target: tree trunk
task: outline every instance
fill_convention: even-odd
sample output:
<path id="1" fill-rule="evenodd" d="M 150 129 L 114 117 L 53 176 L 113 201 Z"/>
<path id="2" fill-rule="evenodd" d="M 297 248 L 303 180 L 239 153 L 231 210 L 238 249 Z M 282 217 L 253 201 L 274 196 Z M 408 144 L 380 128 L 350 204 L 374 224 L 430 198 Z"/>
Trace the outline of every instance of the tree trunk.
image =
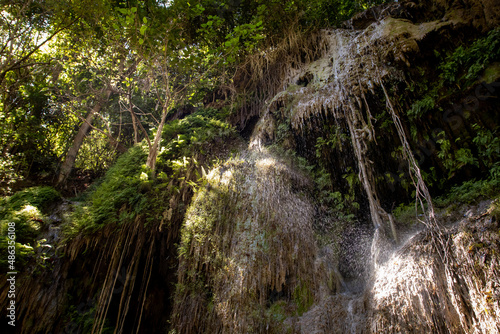
<path id="1" fill-rule="evenodd" d="M 151 146 L 149 148 L 149 152 L 146 164 L 147 167 L 150 168 L 154 175 L 155 168 L 157 155 L 158 155 L 158 150 L 161 139 L 162 132 L 166 119 L 168 113 L 166 109 L 164 109 L 163 112 L 161 120 L 153 142 Z"/>
<path id="2" fill-rule="evenodd" d="M 132 119 L 134 134 L 134 145 L 138 143 L 138 129 L 137 124 L 136 115 L 134 114 L 133 107 L 131 99 L 131 92 L 129 88 L 128 98 L 129 106 L 129 111 Z"/>
<path id="3" fill-rule="evenodd" d="M 67 153 L 66 157 L 61 167 L 58 178 L 57 185 L 63 185 L 66 181 L 72 170 L 74 166 L 77 155 L 80 148 L 87 133 L 91 127 L 92 122 L 95 114 L 99 112 L 101 108 L 101 104 L 102 103 L 98 102 L 87 116 L 84 122 L 80 127 L 78 132 L 74 139 L 71 147 Z"/>

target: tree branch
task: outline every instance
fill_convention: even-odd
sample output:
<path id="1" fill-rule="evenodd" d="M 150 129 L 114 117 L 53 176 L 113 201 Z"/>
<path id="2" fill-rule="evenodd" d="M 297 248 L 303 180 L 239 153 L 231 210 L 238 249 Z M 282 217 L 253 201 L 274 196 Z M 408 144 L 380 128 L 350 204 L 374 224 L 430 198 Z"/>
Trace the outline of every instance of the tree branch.
<path id="1" fill-rule="evenodd" d="M 0 73 L 0 84 L 2 84 L 6 74 L 12 70 L 17 68 L 37 51 L 59 33 L 64 30 L 68 28 L 75 23 L 78 19 L 78 17 L 72 21 L 68 24 L 58 29 L 40 44 L 34 47 L 34 49 L 29 52 L 23 57 L 17 61 L 13 64 L 9 66 Z"/>

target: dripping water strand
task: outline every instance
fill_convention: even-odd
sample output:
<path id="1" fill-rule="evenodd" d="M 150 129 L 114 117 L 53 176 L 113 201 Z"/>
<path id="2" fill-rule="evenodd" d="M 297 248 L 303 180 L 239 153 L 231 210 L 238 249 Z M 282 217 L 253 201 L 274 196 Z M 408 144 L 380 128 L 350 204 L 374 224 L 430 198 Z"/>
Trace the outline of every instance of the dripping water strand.
<path id="1" fill-rule="evenodd" d="M 390 112 L 401 142 L 403 146 L 404 155 L 409 164 L 409 173 L 416 190 L 416 199 L 415 206 L 419 205 L 424 213 L 425 220 L 418 219 L 418 221 L 424 224 L 431 233 L 433 243 L 439 243 L 439 249 L 438 253 L 447 270 L 452 261 L 449 250 L 450 245 L 448 241 L 446 241 L 441 228 L 437 222 L 431 196 L 421 174 L 420 169 L 412 153 L 408 142 L 400 119 L 397 114 L 380 76 L 378 79 L 384 93 L 387 102 L 387 106 Z M 425 204 L 427 204 L 427 211 L 425 205 Z"/>
<path id="2" fill-rule="evenodd" d="M 103 285 L 104 287 L 101 293 L 98 303 L 98 307 L 92 329 L 92 334 L 97 333 L 101 333 L 104 327 L 106 317 L 111 301 L 112 295 L 112 291 L 116 284 L 119 274 L 118 270 L 115 268 L 121 268 L 122 263 L 125 255 L 125 246 L 122 250 L 117 266 L 113 265 L 117 262 L 117 257 L 113 256 L 113 262 L 108 268 L 108 272 L 105 281 Z M 122 242 L 117 242 L 113 253 L 118 255 L 118 246 Z M 128 234 L 124 244 L 127 244 L 130 239 L 130 234 Z M 112 280 L 114 281 L 110 284 L 107 282 Z M 115 272 L 114 279 L 112 277 Z M 119 239 L 121 239 L 122 234 L 121 234 Z M 106 297 L 109 295 L 109 298 Z"/>
<path id="3" fill-rule="evenodd" d="M 380 85 L 384 93 L 386 100 L 386 106 L 390 113 L 402 145 L 404 158 L 408 161 L 409 175 L 415 187 L 415 203 L 416 209 L 420 206 L 424 215 L 425 220 L 420 220 L 417 215 L 417 220 L 426 226 L 432 237 L 432 242 L 436 244 L 443 252 L 437 251 L 447 270 L 450 263 L 449 244 L 445 239 L 441 228 L 437 222 L 431 196 L 421 174 L 420 169 L 413 155 L 402 124 L 380 75 L 381 72 L 377 62 L 372 59 L 372 63 L 375 69 L 376 79 Z M 379 60 L 380 56 L 371 43 L 367 42 L 366 35 L 361 35 L 365 43 L 370 49 L 373 55 Z M 427 203 L 427 210 L 425 205 Z M 440 244 L 438 246 L 436 242 Z"/>
<path id="4" fill-rule="evenodd" d="M 139 332 L 140 327 L 147 295 L 147 291 L 149 286 L 150 281 L 152 272 L 153 264 L 154 256 L 153 258 L 154 241 L 154 237 L 152 237 L 152 241 L 151 241 L 146 263 L 144 271 L 144 279 L 147 272 L 149 272 L 147 279 L 147 280 L 142 279 L 141 293 L 138 295 L 142 296 L 142 300 L 140 312 L 138 321 L 137 325 L 137 329 L 136 333 L 138 334 Z M 144 286 L 144 281 L 146 281 L 146 282 Z"/>
<path id="5" fill-rule="evenodd" d="M 369 160 L 367 153 L 368 147 L 367 142 L 375 140 L 375 135 L 373 126 L 371 120 L 372 117 L 369 105 L 366 98 L 359 71 L 355 71 L 356 78 L 354 81 L 358 83 L 358 91 L 354 98 L 358 104 L 357 109 L 351 101 L 349 108 L 351 112 L 346 115 L 351 135 L 352 141 L 358 162 L 359 170 L 359 178 L 362 183 L 368 198 L 371 217 L 375 230 L 371 246 L 372 266 L 376 269 L 383 261 L 384 249 L 387 245 L 387 238 L 389 233 L 392 234 L 393 241 L 397 244 L 398 240 L 397 233 L 392 216 L 382 208 L 376 189 L 372 166 L 373 162 Z M 356 48 L 357 55 L 362 59 L 363 55 L 362 53 L 363 49 Z M 363 114 L 363 101 L 366 109 L 366 122 Z M 385 225 L 389 225 L 387 229 Z M 360 35 L 364 38 L 366 36 Z"/>
<path id="6" fill-rule="evenodd" d="M 410 166 L 410 176 L 412 171 L 417 179 L 416 183 L 412 174 L 412 180 L 417 190 L 416 192 L 417 200 L 425 213 L 425 207 L 421 196 L 422 194 L 428 205 L 428 213 L 425 215 L 426 221 L 418 220 L 426 225 L 427 229 L 430 233 L 431 241 L 444 267 L 445 275 L 447 278 L 447 284 L 450 292 L 450 298 L 459 316 L 460 322 L 464 329 L 470 329 L 470 325 L 474 322 L 472 318 L 474 313 L 470 312 L 473 308 L 468 299 L 467 294 L 463 289 L 464 281 L 454 268 L 458 268 L 458 261 L 452 251 L 451 240 L 445 237 L 442 229 L 438 224 L 435 216 L 431 198 L 424 181 L 421 175 L 420 170 L 411 152 L 399 118 L 396 113 L 385 88 L 381 80 L 380 83 L 383 89 L 394 121 L 397 126 L 399 136 L 405 148 L 405 155 L 409 158 Z"/>
<path id="7" fill-rule="evenodd" d="M 452 240 L 444 236 L 443 228 L 439 225 L 437 221 L 431 196 L 421 174 L 420 169 L 413 155 L 402 124 L 380 75 L 377 64 L 374 64 L 376 69 L 377 79 L 384 92 L 387 106 L 390 112 L 401 142 L 403 146 L 404 157 L 407 159 L 411 179 L 416 189 L 416 200 L 415 202 L 416 210 L 419 204 L 424 213 L 425 221 L 416 218 L 427 227 L 434 249 L 443 265 L 448 288 L 450 292 L 450 299 L 459 316 L 460 322 L 462 326 L 466 331 L 471 329 L 471 325 L 474 321 L 470 312 L 473 308 L 468 299 L 467 294 L 463 289 L 464 282 L 457 271 L 453 269 L 458 267 L 458 261 L 452 251 Z M 427 209 L 425 208 L 424 200 L 427 205 Z M 372 49 L 374 48 L 369 44 Z"/>

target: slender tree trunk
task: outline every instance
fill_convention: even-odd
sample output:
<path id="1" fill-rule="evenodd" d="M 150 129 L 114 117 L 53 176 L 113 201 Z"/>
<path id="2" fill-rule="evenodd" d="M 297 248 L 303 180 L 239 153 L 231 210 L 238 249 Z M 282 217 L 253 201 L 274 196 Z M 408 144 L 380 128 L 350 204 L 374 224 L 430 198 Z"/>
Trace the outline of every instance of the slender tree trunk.
<path id="1" fill-rule="evenodd" d="M 138 132 L 137 121 L 134 114 L 133 113 L 132 109 L 130 112 L 132 117 L 133 126 L 134 134 L 134 145 L 138 143 Z"/>
<path id="2" fill-rule="evenodd" d="M 137 144 L 138 142 L 138 129 L 136 117 L 133 111 L 133 107 L 131 97 L 131 89 L 129 89 L 128 94 L 129 111 L 132 119 L 133 128 L 134 132 L 134 144 Z"/>
<path id="3" fill-rule="evenodd" d="M 98 102 L 87 116 L 85 120 L 79 129 L 77 134 L 74 139 L 72 145 L 67 153 L 66 157 L 61 167 L 58 178 L 57 184 L 61 185 L 65 183 L 73 168 L 75 163 L 78 152 L 88 131 L 90 130 L 92 122 L 96 113 L 98 113 L 102 107 L 100 102 Z"/>
<path id="4" fill-rule="evenodd" d="M 121 153 L 125 153 L 128 149 L 120 143 L 116 138 L 112 136 L 111 132 L 111 128 L 108 126 L 106 126 L 108 131 L 107 132 L 100 129 L 94 126 L 90 123 L 85 118 L 81 117 L 82 121 L 90 126 L 91 130 L 95 130 L 107 137 L 110 146 L 117 150 L 117 151 Z M 98 113 L 94 113 L 95 116 Z"/>
<path id="5" fill-rule="evenodd" d="M 168 111 L 164 108 L 161 120 L 153 142 L 151 146 L 150 144 L 149 152 L 146 164 L 146 166 L 152 170 L 153 174 L 154 174 L 159 145 L 161 140 L 162 130 L 164 126 L 167 117 Z"/>

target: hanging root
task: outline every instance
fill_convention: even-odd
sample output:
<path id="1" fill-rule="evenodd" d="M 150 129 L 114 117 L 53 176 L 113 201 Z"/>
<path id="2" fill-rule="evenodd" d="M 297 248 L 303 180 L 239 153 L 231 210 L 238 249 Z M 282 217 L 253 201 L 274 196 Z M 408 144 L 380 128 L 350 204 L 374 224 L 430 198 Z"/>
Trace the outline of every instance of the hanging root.
<path id="1" fill-rule="evenodd" d="M 435 250 L 441 261 L 447 279 L 448 289 L 452 303 L 459 316 L 462 328 L 469 330 L 471 325 L 477 322 L 473 317 L 473 308 L 470 301 L 469 293 L 465 286 L 464 276 L 457 272 L 459 265 L 452 248 L 450 236 L 446 236 L 442 228 L 437 222 L 431 197 L 412 153 L 400 120 L 397 114 L 385 87 L 380 79 L 380 84 L 383 90 L 387 100 L 387 105 L 397 130 L 404 149 L 405 156 L 409 163 L 409 168 L 411 177 L 416 189 L 416 205 L 418 203 L 425 214 L 425 220 L 419 220 L 426 226 L 431 238 L 431 242 Z"/>
<path id="2" fill-rule="evenodd" d="M 139 278 L 139 268 L 141 261 L 145 259 L 145 265 L 143 271 L 139 296 L 140 313 L 135 315 L 134 327 L 139 331 L 149 282 L 151 274 L 153 262 L 153 253 L 155 248 L 154 237 L 154 230 L 147 230 L 144 226 L 139 215 L 134 224 L 129 224 L 121 228 L 119 232 L 108 236 L 110 241 L 108 246 L 113 248 L 110 259 L 106 257 L 107 251 L 102 251 L 98 262 L 102 264 L 109 263 L 102 287 L 96 304 L 97 306 L 91 333 L 102 333 L 113 298 L 119 298 L 118 310 L 114 333 L 123 333 L 131 329 L 125 329 L 125 322 L 130 316 L 129 312 L 132 296 L 136 283 Z M 95 270 L 94 274 L 94 285 L 99 271 Z M 145 255 L 142 250 L 149 249 Z M 117 228 L 114 226 L 109 226 L 108 228 Z M 145 246 L 149 243 L 149 247 Z"/>
<path id="3" fill-rule="evenodd" d="M 328 44 L 324 42 L 321 33 L 310 33 L 306 34 L 290 29 L 286 37 L 278 44 L 262 52 L 248 56 L 244 62 L 239 66 L 233 79 L 233 90 L 238 95 L 244 97 L 244 103 L 237 112 L 238 121 L 240 128 L 244 128 L 248 120 L 252 117 L 260 115 L 267 101 L 290 84 L 289 79 L 295 76 L 304 63 L 308 63 L 323 56 L 327 50 Z"/>

